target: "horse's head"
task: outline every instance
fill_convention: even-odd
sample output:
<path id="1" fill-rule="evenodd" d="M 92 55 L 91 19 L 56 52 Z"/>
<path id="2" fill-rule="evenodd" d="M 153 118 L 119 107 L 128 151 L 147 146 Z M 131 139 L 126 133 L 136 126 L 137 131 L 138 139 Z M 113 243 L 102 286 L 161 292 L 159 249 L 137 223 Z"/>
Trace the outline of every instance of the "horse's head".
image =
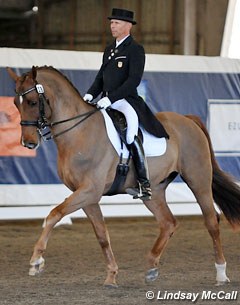
<path id="1" fill-rule="evenodd" d="M 16 86 L 15 87 L 16 94 L 14 102 L 20 114 L 21 119 L 22 133 L 21 141 L 22 145 L 30 149 L 35 149 L 39 146 L 40 142 L 40 131 L 45 127 L 46 123 L 46 119 L 49 115 L 49 107 L 48 102 L 45 96 L 43 86 L 37 82 L 37 67 L 32 67 L 31 71 L 26 73 L 19 77 L 11 68 L 6 68 L 10 76 L 15 82 Z"/>

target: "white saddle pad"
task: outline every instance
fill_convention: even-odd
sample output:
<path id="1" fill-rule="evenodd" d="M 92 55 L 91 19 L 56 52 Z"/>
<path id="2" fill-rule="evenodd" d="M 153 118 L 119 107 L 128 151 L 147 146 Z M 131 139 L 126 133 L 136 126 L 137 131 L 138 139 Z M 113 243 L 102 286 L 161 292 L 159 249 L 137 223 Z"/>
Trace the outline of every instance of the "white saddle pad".
<path id="1" fill-rule="evenodd" d="M 165 138 L 158 138 L 148 133 L 144 128 L 140 126 L 141 130 L 143 134 L 143 145 L 146 157 L 160 156 L 164 154 L 166 150 L 167 146 L 167 142 Z M 121 152 L 123 154 L 123 158 L 127 158 L 129 154 L 129 153 L 124 143 L 123 146 L 123 150 L 121 147 L 121 142 L 118 134 L 111 119 L 105 110 L 101 110 L 101 114 L 102 113 L 105 120 L 105 123 L 108 136 L 112 144 L 119 156 L 120 156 Z"/>

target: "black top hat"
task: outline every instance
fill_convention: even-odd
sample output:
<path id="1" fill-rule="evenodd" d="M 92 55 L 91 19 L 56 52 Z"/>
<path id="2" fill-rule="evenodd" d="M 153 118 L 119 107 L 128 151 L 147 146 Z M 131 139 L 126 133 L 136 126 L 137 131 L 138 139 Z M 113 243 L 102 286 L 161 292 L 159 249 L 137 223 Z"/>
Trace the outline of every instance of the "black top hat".
<path id="1" fill-rule="evenodd" d="M 113 8 L 112 11 L 112 15 L 108 17 L 109 20 L 114 19 L 126 21 L 132 23 L 134 26 L 136 23 L 137 22 L 133 20 L 134 16 L 134 14 L 133 12 L 128 10 L 122 9 Z"/>

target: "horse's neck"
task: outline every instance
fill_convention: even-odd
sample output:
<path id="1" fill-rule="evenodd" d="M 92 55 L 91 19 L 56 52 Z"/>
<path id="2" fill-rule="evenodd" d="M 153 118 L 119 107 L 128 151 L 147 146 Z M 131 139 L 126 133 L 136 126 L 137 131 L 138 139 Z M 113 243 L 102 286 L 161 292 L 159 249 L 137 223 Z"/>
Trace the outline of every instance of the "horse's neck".
<path id="1" fill-rule="evenodd" d="M 95 120 L 88 120 L 83 123 L 79 121 L 84 121 L 85 116 L 89 111 L 93 110 L 93 107 L 86 103 L 72 85 L 66 79 L 56 72 L 51 73 L 39 73 L 38 83 L 41 83 L 46 90 L 46 96 L 49 100 L 51 111 L 51 117 L 48 118 L 51 123 L 66 120 L 70 121 L 54 125 L 51 129 L 53 135 L 62 134 L 54 139 L 56 143 L 59 151 L 69 150 L 70 147 L 75 148 L 70 150 L 74 153 L 75 149 L 82 140 L 86 141 L 90 134 L 96 135 L 100 132 L 96 129 L 102 126 L 99 119 L 99 124 L 95 124 Z M 70 119 L 81 114 L 83 116 L 77 119 L 71 120 Z M 85 143 L 84 147 L 88 147 L 87 143 Z M 88 124 L 88 128 L 86 129 L 86 124 Z M 78 126 L 73 127 L 76 123 Z M 101 132 L 103 132 L 103 128 L 101 128 Z"/>
<path id="2" fill-rule="evenodd" d="M 62 76 L 56 72 L 52 71 L 44 71 L 39 74 L 39 79 L 38 81 L 42 83 L 48 92 L 45 92 L 47 96 L 49 92 L 49 98 L 50 106 L 52 110 L 52 115 L 51 120 L 58 121 L 56 120 L 61 120 L 81 114 L 82 114 L 90 110 L 90 106 L 86 104 L 78 93 L 70 83 Z"/>

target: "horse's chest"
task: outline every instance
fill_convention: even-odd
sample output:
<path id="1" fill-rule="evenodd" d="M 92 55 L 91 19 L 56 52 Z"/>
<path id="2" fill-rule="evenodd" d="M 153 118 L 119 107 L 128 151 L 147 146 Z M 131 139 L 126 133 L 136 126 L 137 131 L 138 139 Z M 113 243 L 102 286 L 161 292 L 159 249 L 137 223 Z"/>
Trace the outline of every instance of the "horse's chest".
<path id="1" fill-rule="evenodd" d="M 77 156 L 71 158 L 71 157 L 66 158 L 62 159 L 59 159 L 58 166 L 58 171 L 60 179 L 61 179 L 66 186 L 68 186 L 71 190 L 75 189 L 79 185 L 79 181 L 83 180 L 84 173 L 88 163 L 89 163 L 88 159 L 82 153 L 78 153 Z"/>

